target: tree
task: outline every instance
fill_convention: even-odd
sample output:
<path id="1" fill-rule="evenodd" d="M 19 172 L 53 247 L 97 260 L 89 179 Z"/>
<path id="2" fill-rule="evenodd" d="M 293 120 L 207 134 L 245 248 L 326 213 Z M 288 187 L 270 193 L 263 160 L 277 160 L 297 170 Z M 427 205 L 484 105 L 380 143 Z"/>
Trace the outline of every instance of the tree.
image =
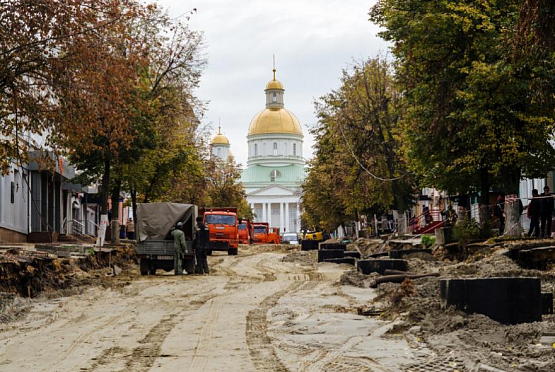
<path id="1" fill-rule="evenodd" d="M 27 162 L 27 147 L 40 145 L 35 143 L 29 143 L 26 135 L 45 134 L 59 130 L 54 128 L 54 117 L 58 110 L 58 99 L 52 86 L 59 84 L 57 75 L 68 66 L 64 62 L 75 57 L 67 46 L 73 39 L 96 33 L 111 27 L 121 13 L 110 11 L 105 12 L 111 2 L 107 0 L 99 1 L 86 0 L 50 1 L 37 1 L 20 0 L 18 1 L 0 1 L 0 165 L 0 172 L 6 173 L 12 161 Z"/>
<path id="2" fill-rule="evenodd" d="M 238 210 L 238 217 L 244 219 L 252 220 L 254 216 L 253 212 L 246 200 L 246 194 L 240 181 L 241 173 L 240 165 L 236 164 L 232 156 L 225 161 L 218 159 L 211 158 L 205 162 L 205 188 L 206 194 L 202 204 L 208 207 L 236 207 Z"/>
<path id="3" fill-rule="evenodd" d="M 519 181 L 523 173 L 532 177 L 546 174 L 555 158 L 555 153 L 550 143 L 553 127 L 553 110 L 549 113 L 539 107 L 532 88 L 540 79 L 532 72 L 534 68 L 521 69 L 512 57 L 514 34 L 523 0 L 485 1 L 460 0 L 454 1 L 381 0 L 373 8 L 370 14 L 372 20 L 386 29 L 380 35 L 393 43 L 393 53 L 396 58 L 396 76 L 402 86 L 408 109 L 404 122 L 410 166 L 421 178 L 423 186 L 434 186 L 453 193 L 460 192 L 464 193 L 480 191 L 483 212 L 489 201 L 489 191 L 492 186 L 502 186 L 507 193 L 518 193 Z M 487 219 L 488 213 L 482 213 L 482 221 Z"/>
<path id="4" fill-rule="evenodd" d="M 407 171 L 400 144 L 399 131 L 399 121 L 402 111 L 400 96 L 393 81 L 388 63 L 380 58 L 374 58 L 357 65 L 350 71 L 344 70 L 340 88 L 324 96 L 315 104 L 320 124 L 311 130 L 316 138 L 316 156 L 309 164 L 309 171 L 307 179 L 303 186 L 303 206 L 306 212 L 305 221 L 310 225 L 317 225 L 332 230 L 347 219 L 357 219 L 362 214 L 383 212 L 393 208 L 402 213 L 411 204 L 413 189 L 412 177 Z"/>

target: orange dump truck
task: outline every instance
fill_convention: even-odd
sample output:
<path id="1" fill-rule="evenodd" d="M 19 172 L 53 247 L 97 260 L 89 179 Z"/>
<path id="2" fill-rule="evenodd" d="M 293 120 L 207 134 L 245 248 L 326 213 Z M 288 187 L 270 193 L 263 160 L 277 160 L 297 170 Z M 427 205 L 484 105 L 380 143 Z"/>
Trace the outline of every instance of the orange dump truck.
<path id="1" fill-rule="evenodd" d="M 237 208 L 231 207 L 227 207 L 223 208 L 211 208 L 201 209 L 199 215 L 203 217 L 203 222 L 209 229 L 209 247 L 208 254 L 210 254 L 214 251 L 227 251 L 229 255 L 237 255 L 238 251 L 239 238 L 239 234 L 237 212 Z"/>
<path id="2" fill-rule="evenodd" d="M 242 244 L 251 244 L 253 239 L 253 235 L 252 226 L 251 222 L 248 220 L 240 220 L 240 222 L 238 226 L 239 232 L 238 230 L 239 236 L 239 243 Z"/>
<path id="3" fill-rule="evenodd" d="M 264 222 L 253 223 L 253 239 L 256 244 L 280 244 L 280 239 L 279 232 L 276 231 L 276 228 L 270 228 L 268 223 Z"/>

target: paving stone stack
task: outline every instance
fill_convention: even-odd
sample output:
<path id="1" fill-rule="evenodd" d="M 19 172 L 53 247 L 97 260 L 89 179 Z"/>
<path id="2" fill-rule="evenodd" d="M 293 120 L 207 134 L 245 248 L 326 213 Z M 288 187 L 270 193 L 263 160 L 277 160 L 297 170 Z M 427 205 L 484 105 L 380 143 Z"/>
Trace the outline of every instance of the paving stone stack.
<path id="1" fill-rule="evenodd" d="M 385 270 L 390 270 L 407 271 L 408 267 L 408 264 L 406 260 L 396 259 L 372 259 L 368 260 L 357 260 L 357 269 L 361 272 L 366 275 L 376 272 L 382 275 L 384 274 Z"/>
<path id="2" fill-rule="evenodd" d="M 498 277 L 494 278 L 440 279 L 440 302 L 443 309 L 452 306 L 468 313 L 479 313 L 487 316 L 501 323 L 508 324 L 515 324 L 538 321 L 542 321 L 542 299 L 540 278 L 533 278 Z"/>
<path id="3" fill-rule="evenodd" d="M 319 241 L 313 240 L 302 240 L 301 243 L 301 249 L 302 251 L 317 250 L 318 248 Z"/>

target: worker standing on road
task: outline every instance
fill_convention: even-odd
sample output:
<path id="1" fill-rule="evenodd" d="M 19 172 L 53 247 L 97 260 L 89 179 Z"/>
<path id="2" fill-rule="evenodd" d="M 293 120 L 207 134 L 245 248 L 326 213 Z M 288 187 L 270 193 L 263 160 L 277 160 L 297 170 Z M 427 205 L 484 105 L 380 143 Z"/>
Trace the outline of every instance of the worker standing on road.
<path id="1" fill-rule="evenodd" d="M 126 228 L 127 230 L 127 238 L 131 240 L 135 239 L 135 228 L 134 223 L 132 218 L 129 218 Z"/>
<path id="2" fill-rule="evenodd" d="M 209 249 L 209 230 L 204 224 L 201 217 L 197 217 L 196 221 L 197 223 L 197 231 L 196 229 L 194 244 L 196 260 L 197 261 L 196 265 L 197 273 L 202 274 L 209 274 L 209 270 L 207 260 L 207 249 Z"/>
<path id="3" fill-rule="evenodd" d="M 182 275 L 183 273 L 182 264 L 184 256 L 184 253 L 186 249 L 185 236 L 182 230 L 182 226 L 183 226 L 182 222 L 178 222 L 175 227 L 175 228 L 170 231 L 171 235 L 174 239 L 174 275 Z"/>
<path id="4" fill-rule="evenodd" d="M 541 211 L 541 237 L 546 238 L 551 238 L 551 230 L 552 218 L 554 210 L 554 202 L 552 197 L 550 193 L 550 188 L 547 186 L 544 187 L 544 193 L 540 196 L 542 196 Z"/>
<path id="5" fill-rule="evenodd" d="M 528 233 L 529 238 L 533 233 L 535 237 L 539 237 L 540 233 L 540 222 L 541 202 L 539 198 L 538 190 L 533 188 L 532 193 L 533 197 L 528 206 L 527 211 L 527 216 L 530 220 L 530 227 Z"/>

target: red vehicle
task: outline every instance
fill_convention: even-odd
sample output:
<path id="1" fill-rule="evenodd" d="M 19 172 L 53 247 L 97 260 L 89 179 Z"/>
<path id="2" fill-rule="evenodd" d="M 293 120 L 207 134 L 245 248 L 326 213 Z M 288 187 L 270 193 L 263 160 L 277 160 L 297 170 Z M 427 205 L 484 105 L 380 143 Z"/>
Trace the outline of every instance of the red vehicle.
<path id="1" fill-rule="evenodd" d="M 240 222 L 238 226 L 239 232 L 239 243 L 242 244 L 252 244 L 253 238 L 253 231 L 251 222 L 248 220 L 240 220 Z"/>
<path id="2" fill-rule="evenodd" d="M 280 239 L 279 230 L 276 231 L 276 228 L 270 228 L 268 222 L 258 222 L 253 224 L 253 233 L 254 231 L 253 238 L 255 244 L 280 244 Z"/>
<path id="3" fill-rule="evenodd" d="M 227 207 L 223 208 L 211 208 L 201 209 L 199 215 L 203 217 L 204 224 L 209 228 L 210 238 L 208 254 L 210 255 L 213 251 L 227 251 L 229 255 L 237 255 L 238 251 L 239 238 L 239 234 L 237 212 L 237 208 L 231 207 Z"/>

